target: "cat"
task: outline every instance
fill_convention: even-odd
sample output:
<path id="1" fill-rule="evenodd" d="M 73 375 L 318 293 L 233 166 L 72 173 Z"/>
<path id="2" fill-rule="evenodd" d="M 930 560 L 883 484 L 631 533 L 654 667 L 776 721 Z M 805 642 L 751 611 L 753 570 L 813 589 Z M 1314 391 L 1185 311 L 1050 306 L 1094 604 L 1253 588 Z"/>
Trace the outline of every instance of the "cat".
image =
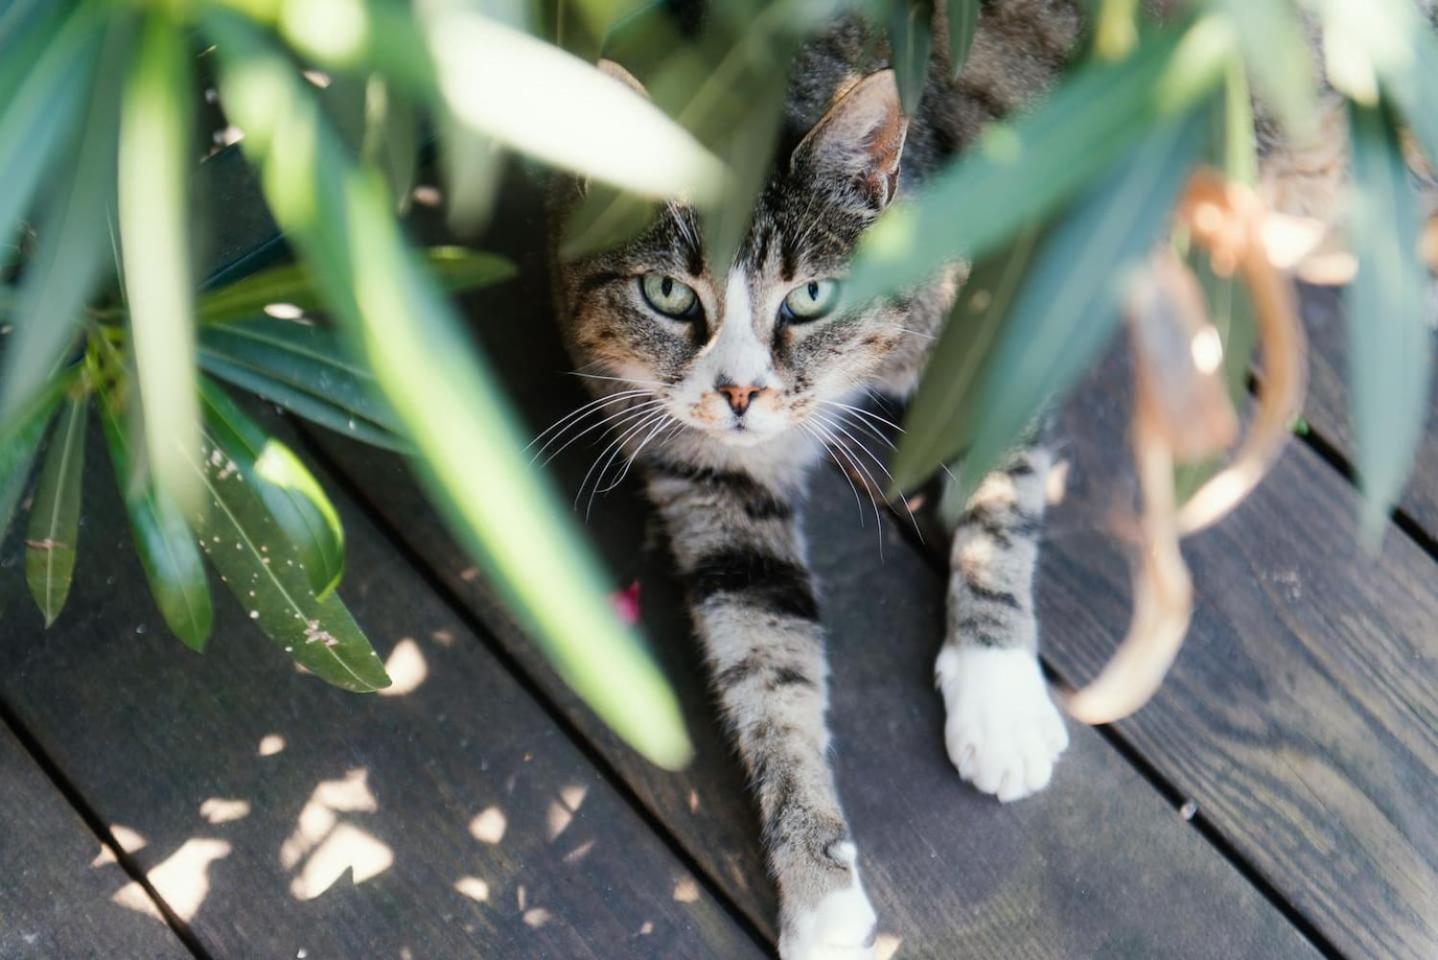
<path id="1" fill-rule="evenodd" d="M 915 115 L 907 118 L 883 46 L 859 18 L 841 19 L 803 48 L 793 65 L 784 120 L 787 144 L 756 203 L 746 239 L 727 270 L 711 274 L 697 212 L 672 202 L 642 234 L 612 250 L 565 261 L 553 253 L 559 320 L 568 349 L 618 431 L 625 456 L 640 468 L 682 574 L 717 699 L 757 795 L 766 854 L 780 897 L 780 953 L 783 960 L 871 957 L 877 923 L 828 761 L 826 663 L 818 600 L 798 521 L 808 472 L 864 417 L 855 407 L 866 390 L 902 398 L 912 390 L 958 288 L 954 270 L 905 295 L 855 309 L 844 304 L 841 282 L 859 237 L 898 194 L 912 191 L 992 122 L 1011 115 L 1051 86 L 1075 55 L 1084 30 L 1079 0 L 994 0 L 984 3 L 962 76 L 952 79 L 940 21 L 926 88 Z M 976 488 L 953 532 L 946 635 L 934 666 L 946 711 L 945 746 L 959 776 L 1004 802 L 1045 788 L 1069 737 L 1039 667 L 1033 581 L 1053 453 L 1040 437 L 1017 448 Z M 552 238 L 583 192 L 583 184 L 562 178 L 551 196 Z M 1269 142 L 1270 168 L 1288 163 L 1305 176 L 1314 171 Z M 643 93 L 640 83 L 614 63 L 603 69 Z"/>

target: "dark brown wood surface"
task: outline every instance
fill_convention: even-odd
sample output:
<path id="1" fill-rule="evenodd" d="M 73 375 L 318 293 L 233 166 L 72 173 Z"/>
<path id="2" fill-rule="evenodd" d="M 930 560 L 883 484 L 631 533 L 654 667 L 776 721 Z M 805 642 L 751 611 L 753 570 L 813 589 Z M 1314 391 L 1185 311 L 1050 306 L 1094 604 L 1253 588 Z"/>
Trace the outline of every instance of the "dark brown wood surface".
<path id="1" fill-rule="evenodd" d="M 1349 404 L 1347 357 L 1347 335 L 1341 288 L 1301 287 L 1303 317 L 1310 341 L 1308 397 L 1305 406 L 1305 417 L 1311 429 L 1340 452 L 1350 464 L 1355 463 L 1355 441 Z M 1398 504 L 1426 531 L 1429 541 L 1438 540 L 1438 377 L 1432 384 L 1429 418 L 1408 485 Z"/>
<path id="2" fill-rule="evenodd" d="M 29 604 L 13 603 L 0 649 L 0 695 L 106 823 L 120 825 L 144 843 L 133 855 L 170 906 L 214 957 L 453 958 L 749 957 L 762 955 L 752 941 L 486 648 L 341 497 L 348 535 L 348 574 L 341 591 L 384 657 L 403 649 L 411 667 L 395 666 L 396 679 L 418 685 L 390 696 L 354 696 L 298 674 L 215 582 L 217 628 L 203 657 L 166 635 L 143 584 L 111 477 L 98 469 L 88 476 L 78 575 L 67 611 L 48 632 Z M 14 597 L 24 586 L 10 569 L 0 588 Z M 7 882 L 23 864 L 7 857 L 0 864 Z"/>
<path id="3" fill-rule="evenodd" d="M 1356 543 L 1355 492 L 1347 480 L 1297 441 L 1254 495 L 1216 528 L 1184 542 L 1197 597 L 1193 626 L 1177 664 L 1156 698 L 1117 729 L 1265 878 L 1347 956 L 1414 959 L 1438 956 L 1438 731 L 1438 565 L 1399 530 L 1386 537 L 1381 553 L 1371 557 Z M 1128 559 L 1106 529 L 1132 491 L 1119 465 L 1126 411 L 1118 393 L 1121 371 L 1111 362 L 1094 375 L 1064 417 L 1067 455 L 1073 465 L 1066 500 L 1054 514 L 1040 579 L 1044 644 L 1049 661 L 1068 682 L 1094 676 L 1126 627 L 1130 592 Z"/>
<path id="4" fill-rule="evenodd" d="M 191 956 L 159 915 L 146 893 L 126 875 L 111 850 L 106 850 L 6 727 L 0 724 L 0 956 L 8 960 L 81 960 L 142 957 L 148 960 L 177 960 Z"/>

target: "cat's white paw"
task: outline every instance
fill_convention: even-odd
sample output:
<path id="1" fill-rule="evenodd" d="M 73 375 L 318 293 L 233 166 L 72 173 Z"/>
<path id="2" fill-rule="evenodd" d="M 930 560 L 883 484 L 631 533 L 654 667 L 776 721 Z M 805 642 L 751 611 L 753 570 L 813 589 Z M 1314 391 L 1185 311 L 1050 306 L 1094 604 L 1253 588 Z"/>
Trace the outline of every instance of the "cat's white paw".
<path id="1" fill-rule="evenodd" d="M 830 892 L 811 908 L 792 911 L 786 918 L 779 945 L 780 960 L 873 960 L 877 917 L 863 889 L 855 867 L 851 886 Z M 852 844 L 844 842 L 841 854 L 853 864 L 855 851 Z"/>
<path id="2" fill-rule="evenodd" d="M 948 755 L 965 781 L 1005 802 L 1027 797 L 1048 785 L 1055 762 L 1069 742 L 1064 722 L 1050 695 L 1035 657 L 1025 650 L 946 646 L 936 662 L 936 676 L 947 710 L 945 737 Z"/>

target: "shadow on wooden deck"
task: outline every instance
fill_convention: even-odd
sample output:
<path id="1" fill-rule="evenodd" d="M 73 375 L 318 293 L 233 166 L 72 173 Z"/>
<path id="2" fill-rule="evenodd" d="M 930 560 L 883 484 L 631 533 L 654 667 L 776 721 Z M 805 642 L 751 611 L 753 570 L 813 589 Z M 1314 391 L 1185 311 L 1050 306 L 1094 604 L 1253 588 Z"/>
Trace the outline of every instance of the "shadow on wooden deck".
<path id="1" fill-rule="evenodd" d="M 143 587 L 110 477 L 91 471 L 75 593 L 64 619 L 45 633 L 12 569 L 0 584 L 0 705 L 24 744 L 0 738 L 0 957 L 737 957 L 773 954 L 774 907 L 738 765 L 717 728 L 670 565 L 630 484 L 596 504 L 588 526 L 619 585 L 639 580 L 647 635 L 678 691 L 699 755 L 677 775 L 650 768 L 602 727 L 549 670 L 424 503 L 401 461 L 306 426 L 282 425 L 323 469 L 344 518 L 351 550 L 343 594 L 384 655 L 408 658 L 409 687 L 390 697 L 352 697 L 295 674 L 225 597 L 209 653 L 196 658 L 166 635 Z M 1327 313 L 1311 313 L 1321 353 L 1310 417 L 1322 455 L 1300 443 L 1240 514 L 1188 547 L 1200 593 L 1193 633 L 1169 684 L 1145 711 L 1105 732 L 1079 729 L 1048 793 L 1004 807 L 962 786 L 943 755 L 941 707 L 929 677 L 942 626 L 942 560 L 894 523 L 859 528 L 847 486 L 821 470 L 807 523 L 830 632 L 838 774 L 881 922 L 883 957 L 1433 957 L 1438 941 L 1438 579 L 1431 553 L 1438 474 L 1420 472 L 1380 555 L 1366 558 L 1353 543 L 1353 490 L 1337 466 L 1348 443 L 1331 367 L 1341 368 Z M 1077 466 L 1040 578 L 1048 666 L 1066 680 L 1090 676 L 1127 622 L 1127 563 L 1099 528 L 1115 489 L 1103 462 L 1122 426 L 1122 408 L 1100 371 L 1075 403 L 1070 453 Z M 535 430 L 572 409 L 581 396 L 552 331 L 535 192 L 517 177 L 488 244 L 522 263 L 522 279 L 469 300 L 476 331 Z M 573 491 L 595 451 L 574 449 L 554 464 L 560 482 Z M 264 222 L 240 224 L 225 256 L 240 259 L 269 235 Z M 90 863 L 105 842 L 119 861 Z M 440 228 L 421 219 L 415 232 L 434 240 Z"/>

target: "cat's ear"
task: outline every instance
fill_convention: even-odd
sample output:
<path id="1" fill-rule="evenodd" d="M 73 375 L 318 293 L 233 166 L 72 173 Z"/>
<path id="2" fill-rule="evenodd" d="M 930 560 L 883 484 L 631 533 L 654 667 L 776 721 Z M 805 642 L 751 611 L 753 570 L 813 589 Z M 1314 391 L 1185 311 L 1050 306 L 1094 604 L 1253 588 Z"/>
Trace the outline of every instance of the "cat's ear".
<path id="1" fill-rule="evenodd" d="M 608 76 L 619 81 L 644 98 L 649 99 L 648 91 L 628 70 L 614 61 L 606 59 L 600 59 L 596 65 L 598 70 Z"/>
<path id="2" fill-rule="evenodd" d="M 807 166 L 816 176 L 835 179 L 840 183 L 856 187 L 866 202 L 876 210 L 884 208 L 893 197 L 898 185 L 899 169 L 907 128 L 894 71 L 887 69 L 863 78 L 842 94 L 804 138 L 791 156 L 791 169 Z"/>

